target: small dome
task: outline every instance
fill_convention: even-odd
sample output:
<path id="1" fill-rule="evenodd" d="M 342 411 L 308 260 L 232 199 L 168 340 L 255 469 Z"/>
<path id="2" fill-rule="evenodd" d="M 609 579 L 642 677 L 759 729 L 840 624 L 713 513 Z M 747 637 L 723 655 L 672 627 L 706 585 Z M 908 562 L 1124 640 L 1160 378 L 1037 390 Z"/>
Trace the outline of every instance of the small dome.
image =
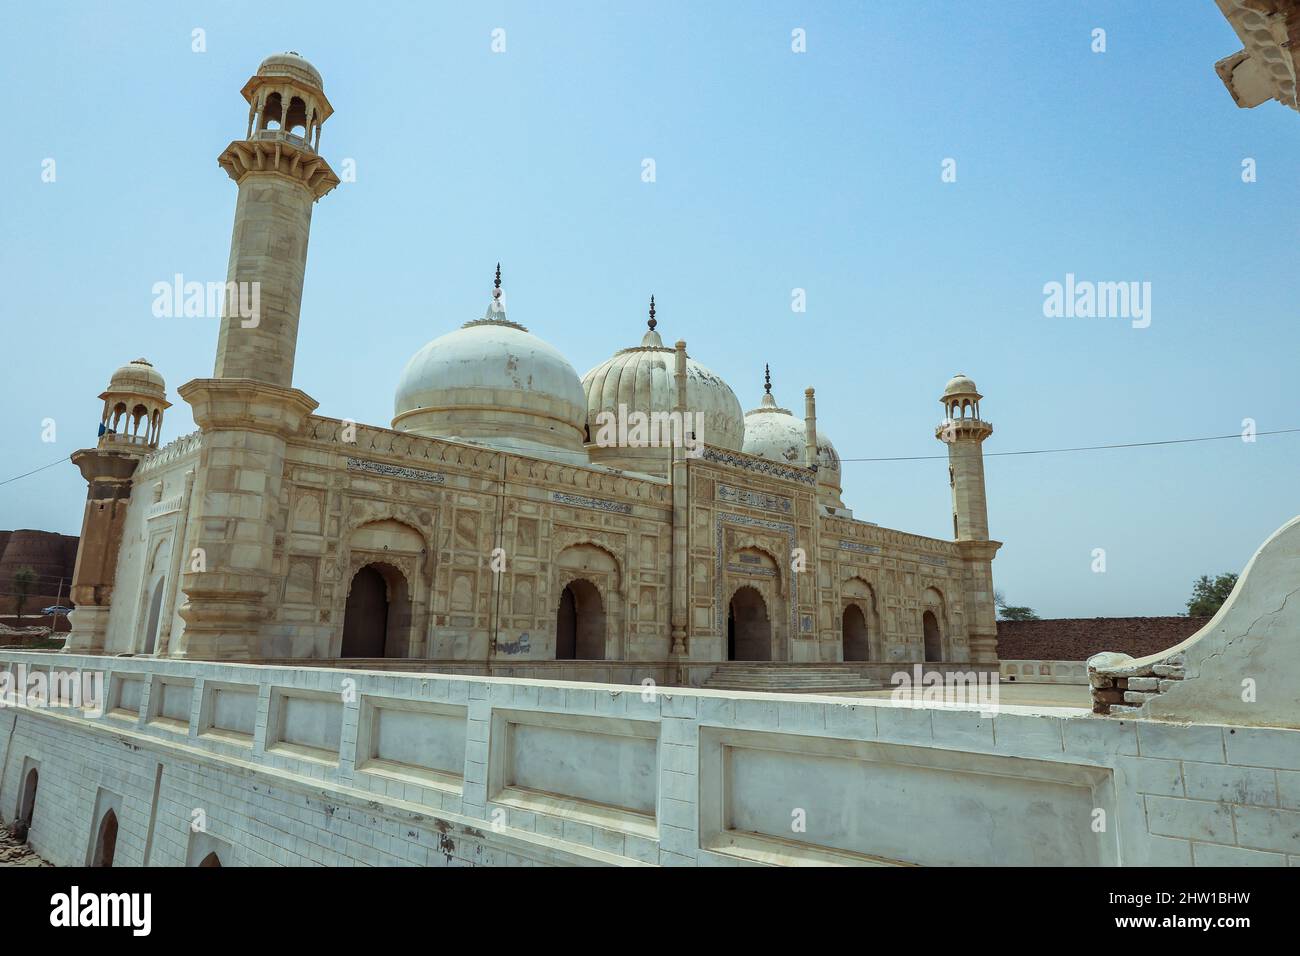
<path id="1" fill-rule="evenodd" d="M 145 358 L 139 358 L 119 368 L 112 374 L 107 391 L 112 392 L 130 393 L 152 397 L 163 400 L 166 394 L 165 381 L 159 372 Z"/>
<path id="2" fill-rule="evenodd" d="M 795 416 L 789 409 L 778 407 L 772 394 L 764 394 L 760 407 L 747 412 L 744 419 L 745 437 L 742 450 L 746 453 L 782 463 L 803 466 L 807 431 L 804 420 Z M 819 472 L 833 472 L 837 486 L 840 469 L 840 457 L 829 439 L 820 428 L 817 435 Z"/>
<path id="3" fill-rule="evenodd" d="M 806 427 L 804 420 L 795 416 L 790 410 L 778 406 L 770 391 L 765 393 L 759 407 L 746 413 L 744 421 L 745 429 L 743 452 L 785 464 L 803 466 L 805 461 Z M 820 427 L 817 434 L 817 481 L 819 502 L 833 509 L 846 510 L 842 500 L 841 459 L 829 438 Z"/>
<path id="4" fill-rule="evenodd" d="M 323 81 L 320 73 L 312 64 L 294 50 L 270 55 L 262 61 L 257 70 L 257 76 L 285 76 L 307 83 L 323 90 Z"/>
<path id="5" fill-rule="evenodd" d="M 947 384 L 943 394 L 944 399 L 955 396 L 970 396 L 981 397 L 973 380 L 961 373 L 957 373 Z"/>
<path id="6" fill-rule="evenodd" d="M 461 328 L 430 341 L 411 358 L 402 373 L 396 390 L 393 428 L 427 436 L 476 441 L 503 448 L 539 453 L 563 449 L 584 460 L 583 432 L 586 416 L 583 392 L 576 371 L 558 350 L 507 318 L 497 291 L 483 319 L 468 322 Z"/>
<path id="7" fill-rule="evenodd" d="M 658 332 L 652 327 L 645 334 L 639 346 L 624 349 L 583 376 L 587 420 L 594 438 L 598 427 L 597 416 L 603 413 L 617 415 L 621 404 L 628 413 L 639 412 L 647 415 L 672 412 L 676 404 L 675 349 L 664 345 Z M 744 441 L 744 418 L 739 400 L 723 378 L 688 355 L 686 365 L 686 409 L 696 416 L 695 436 L 699 441 L 728 450 L 740 450 Z"/>

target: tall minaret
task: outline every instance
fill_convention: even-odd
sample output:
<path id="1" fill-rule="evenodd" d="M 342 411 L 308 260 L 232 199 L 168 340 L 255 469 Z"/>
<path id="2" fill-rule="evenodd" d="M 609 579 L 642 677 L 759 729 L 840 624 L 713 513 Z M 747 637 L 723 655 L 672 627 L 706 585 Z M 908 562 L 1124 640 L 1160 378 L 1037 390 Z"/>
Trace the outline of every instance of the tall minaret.
<path id="1" fill-rule="evenodd" d="M 936 429 L 936 437 L 948 445 L 950 479 L 954 526 L 954 538 L 958 540 L 984 540 L 988 538 L 988 526 L 981 444 L 993 433 L 993 426 L 979 417 L 979 403 L 982 397 L 971 379 L 960 373 L 949 381 L 940 400 L 945 407 L 945 419 Z"/>
<path id="2" fill-rule="evenodd" d="M 285 387 L 291 386 L 313 204 L 340 183 L 329 164 L 318 154 L 321 126 L 332 113 L 318 70 L 294 52 L 268 56 L 240 92 L 249 103 L 247 137 L 231 142 L 217 160 L 239 187 L 228 268 L 226 306 L 216 356 L 215 377 L 251 379 Z"/>
<path id="3" fill-rule="evenodd" d="M 203 434 L 195 479 L 182 584 L 186 599 L 179 611 L 186 628 L 167 648 L 171 655 L 210 659 L 249 659 L 268 655 L 262 628 L 274 613 L 273 598 L 280 586 L 274 539 L 288 441 L 318 405 L 311 397 L 291 386 L 312 205 L 340 182 L 318 152 L 321 125 L 332 113 L 318 70 L 294 52 L 268 56 L 241 91 L 249 106 L 246 136 L 229 144 L 217 160 L 238 186 L 226 297 L 213 378 L 192 380 L 179 388 Z"/>
<path id="4" fill-rule="evenodd" d="M 960 373 L 949 381 L 940 400 L 945 410 L 945 420 L 936 427 L 935 436 L 948 446 L 954 537 L 964 560 L 963 589 L 966 628 L 971 660 L 978 663 L 996 663 L 996 623 L 990 562 L 1002 544 L 989 538 L 982 444 L 993 432 L 993 425 L 981 418 L 979 404 L 982 397 L 971 379 Z"/>

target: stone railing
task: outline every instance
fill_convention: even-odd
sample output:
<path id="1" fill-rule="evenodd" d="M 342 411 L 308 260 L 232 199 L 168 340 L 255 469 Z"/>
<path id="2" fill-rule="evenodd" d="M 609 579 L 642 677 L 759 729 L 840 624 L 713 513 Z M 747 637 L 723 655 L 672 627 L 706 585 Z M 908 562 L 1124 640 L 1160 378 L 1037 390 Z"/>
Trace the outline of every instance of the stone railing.
<path id="1" fill-rule="evenodd" d="M 0 812 L 12 814 L 26 785 L 40 783 L 29 837 L 36 852 L 60 865 L 83 865 L 103 806 L 119 806 L 118 865 L 160 865 L 182 865 L 209 851 L 234 864 L 664 864 L 1193 865 L 1300 862 L 1293 836 L 1300 816 L 1274 770 L 1300 770 L 1300 731 L 1107 719 L 1064 708 L 913 706 L 893 701 L 491 678 L 2 651 L 0 681 L 31 687 L 34 673 L 106 679 L 99 709 L 12 698 L 0 713 Z M 1100 809 L 1109 825 L 1094 827 Z"/>

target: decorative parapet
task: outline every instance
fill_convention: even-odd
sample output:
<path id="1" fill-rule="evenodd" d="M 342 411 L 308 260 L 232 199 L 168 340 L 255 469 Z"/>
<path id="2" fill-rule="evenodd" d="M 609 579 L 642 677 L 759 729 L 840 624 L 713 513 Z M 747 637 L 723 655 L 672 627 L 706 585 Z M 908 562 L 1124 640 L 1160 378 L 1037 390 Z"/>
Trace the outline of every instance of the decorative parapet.
<path id="1" fill-rule="evenodd" d="M 305 420 L 300 433 L 303 438 L 333 446 L 351 453 L 372 453 L 389 456 L 408 462 L 447 464 L 496 476 L 499 472 L 501 453 L 484 447 L 421 436 L 411 433 L 313 415 Z M 351 440 L 344 440 L 345 429 Z"/>
<path id="2" fill-rule="evenodd" d="M 202 446 L 202 435 L 198 429 L 188 434 L 176 439 L 149 455 L 143 458 L 135 474 L 136 478 L 143 477 L 163 469 L 181 459 L 197 454 Z"/>
<path id="3" fill-rule="evenodd" d="M 1294 518 L 1272 535 L 1251 558 L 1228 599 L 1204 627 L 1171 649 L 1138 659 L 1110 651 L 1092 656 L 1087 663 L 1095 713 L 1166 720 L 1300 728 L 1300 599 L 1300 518 Z"/>
<path id="4" fill-rule="evenodd" d="M 635 500 L 667 505 L 672 488 L 669 482 L 653 478 L 632 476 L 616 470 L 592 465 L 574 465 L 493 449 L 479 445 L 417 435 L 412 433 L 312 415 L 304 423 L 299 435 L 305 440 L 330 446 L 343 453 L 349 458 L 349 468 L 398 477 L 411 477 L 400 473 L 404 470 L 444 476 L 442 470 L 413 467 L 433 464 L 475 473 L 496 481 L 504 475 L 505 479 L 535 485 L 552 486 L 588 496 L 601 496 Z M 390 457 L 392 462 L 361 462 L 360 455 Z M 351 440 L 344 441 L 345 428 Z"/>
<path id="5" fill-rule="evenodd" d="M 816 487 L 816 474 L 814 470 L 798 466 L 786 465 L 742 452 L 728 450 L 705 445 L 698 460 L 704 461 L 780 479 L 801 483 L 812 487 Z"/>
<path id="6" fill-rule="evenodd" d="M 963 555 L 955 542 L 938 539 L 895 530 L 864 522 L 827 516 L 822 519 L 821 529 L 824 535 L 839 537 L 839 549 L 874 553 L 886 548 L 891 551 L 908 550 L 918 553 L 920 562 L 938 566 L 947 566 L 949 561 L 960 561 Z"/>

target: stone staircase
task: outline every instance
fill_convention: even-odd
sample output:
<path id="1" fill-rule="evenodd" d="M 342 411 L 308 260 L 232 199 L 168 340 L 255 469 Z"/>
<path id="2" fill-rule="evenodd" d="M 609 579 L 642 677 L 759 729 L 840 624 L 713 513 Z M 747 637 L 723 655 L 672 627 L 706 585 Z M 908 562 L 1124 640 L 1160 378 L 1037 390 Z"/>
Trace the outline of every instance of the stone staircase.
<path id="1" fill-rule="evenodd" d="M 863 677 L 858 668 L 852 664 L 820 663 L 793 664 L 785 662 L 723 662 L 718 665 L 703 686 L 708 689 L 781 693 L 817 693 L 828 694 L 882 689 L 883 684 Z"/>

